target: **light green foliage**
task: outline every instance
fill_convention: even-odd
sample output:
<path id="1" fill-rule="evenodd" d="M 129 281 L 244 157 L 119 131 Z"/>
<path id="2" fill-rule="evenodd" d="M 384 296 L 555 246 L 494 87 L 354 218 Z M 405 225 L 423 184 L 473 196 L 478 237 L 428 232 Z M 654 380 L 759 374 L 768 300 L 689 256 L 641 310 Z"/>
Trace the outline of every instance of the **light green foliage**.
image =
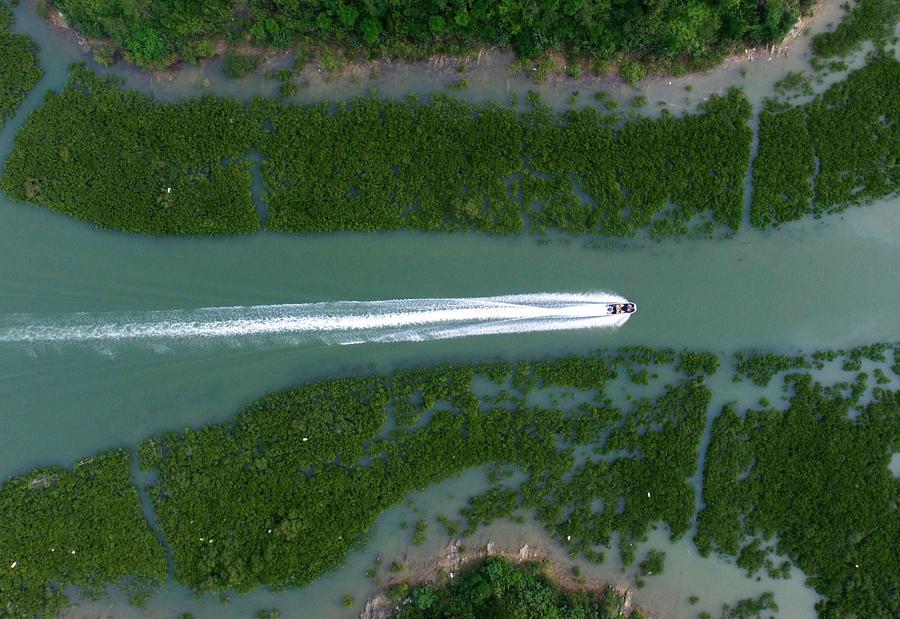
<path id="1" fill-rule="evenodd" d="M 15 114 L 21 104 L 43 74 L 37 58 L 37 45 L 27 36 L 11 32 L 10 27 L 13 22 L 13 16 L 5 4 L 0 3 L 0 127 Z"/>
<path id="2" fill-rule="evenodd" d="M 448 585 L 438 588 L 428 584 L 419 585 L 408 592 L 403 588 L 405 601 L 395 616 L 399 619 L 417 619 L 455 617 L 536 617 L 548 618 L 585 617 L 596 619 L 615 619 L 636 618 L 637 614 L 626 614 L 620 611 L 621 598 L 611 588 L 598 597 L 594 592 L 564 590 L 542 574 L 540 565 L 536 564 L 515 567 L 502 557 L 490 557 L 483 563 L 463 572 Z"/>
<path id="3" fill-rule="evenodd" d="M 102 80 L 82 66 L 73 66 L 73 78 L 62 92 L 48 94 L 42 106 L 31 114 L 16 137 L 14 147 L 6 162 L 0 184 L 11 198 L 40 204 L 103 227 L 154 234 L 233 234 L 258 230 L 259 223 L 250 192 L 251 181 L 250 164 L 239 160 L 249 152 L 258 128 L 241 104 L 224 99 L 204 98 L 177 104 L 155 104 L 144 95 L 118 89 L 113 81 Z"/>
<path id="4" fill-rule="evenodd" d="M 714 420 L 710 445 L 707 451 L 703 485 L 704 508 L 699 514 L 696 544 L 703 555 L 713 551 L 740 557 L 742 565 L 752 571 L 759 568 L 762 548 L 750 539 L 778 540 L 766 549 L 788 557 L 807 575 L 807 583 L 825 597 L 816 605 L 822 617 L 867 616 L 897 616 L 900 611 L 900 573 L 896 568 L 896 551 L 900 528 L 897 512 L 900 490 L 888 467 L 891 453 L 900 450 L 900 392 L 879 392 L 873 402 L 864 407 L 813 382 L 807 374 L 789 379 L 792 395 L 787 410 L 748 411 L 743 419 L 729 406 Z M 851 405 L 861 409 L 857 417 L 851 420 Z"/>
<path id="5" fill-rule="evenodd" d="M 427 521 L 423 519 L 419 519 L 416 523 L 414 528 L 413 539 L 413 543 L 416 545 L 420 545 L 424 542 L 426 538 L 427 528 Z"/>
<path id="6" fill-rule="evenodd" d="M 0 617 L 53 617 L 69 603 L 62 589 L 68 585 L 77 585 L 92 595 L 101 594 L 107 585 L 136 583 L 135 590 L 154 587 L 167 577 L 165 553 L 144 519 L 137 491 L 131 483 L 131 469 L 129 452 L 121 450 L 101 454 L 77 464 L 74 469 L 44 468 L 5 481 L 0 489 L 0 555 L 3 562 L 0 573 Z"/>
<path id="7" fill-rule="evenodd" d="M 633 86 L 645 78 L 647 74 L 647 70 L 645 66 L 638 62 L 632 61 L 626 61 L 620 65 L 620 74 L 624 80 Z"/>

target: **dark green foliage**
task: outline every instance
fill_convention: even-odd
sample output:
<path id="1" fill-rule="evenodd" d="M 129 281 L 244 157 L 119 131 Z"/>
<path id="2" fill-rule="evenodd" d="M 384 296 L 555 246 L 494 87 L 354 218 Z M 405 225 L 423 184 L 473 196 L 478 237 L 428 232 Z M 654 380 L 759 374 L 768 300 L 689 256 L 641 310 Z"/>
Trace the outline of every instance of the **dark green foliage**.
<path id="1" fill-rule="evenodd" d="M 131 483 L 130 453 L 123 450 L 100 454 L 77 464 L 72 471 L 60 468 L 39 469 L 22 476 L 8 479 L 0 488 L 0 553 L 3 563 L 0 576 L 0 617 L 53 617 L 69 603 L 62 589 L 68 585 L 77 585 L 92 595 L 100 595 L 107 585 L 135 583 L 133 591 L 155 587 L 166 578 L 166 560 L 164 552 L 143 516 L 137 490 Z"/>
<path id="2" fill-rule="evenodd" d="M 399 229 L 440 230 L 472 229 L 505 234 L 522 232 L 527 218 L 534 233 L 554 228 L 571 233 L 597 232 L 610 235 L 628 235 L 648 226 L 659 236 L 684 232 L 686 222 L 694 215 L 711 216 L 716 223 L 734 229 L 740 224 L 742 189 L 751 135 L 746 123 L 751 109 L 742 95 L 733 90 L 727 97 L 712 98 L 698 115 L 635 120 L 618 130 L 619 117 L 601 115 L 594 110 L 571 111 L 558 119 L 542 106 L 520 117 L 515 111 L 494 105 L 474 106 L 438 95 L 432 104 L 359 99 L 340 105 L 336 113 L 324 106 L 290 106 L 274 113 L 273 131 L 263 143 L 263 175 L 270 188 L 269 228 L 298 232 Z M 586 202 L 576 194 L 579 186 L 590 196 Z M 670 199 L 676 206 L 662 213 Z"/>
<path id="3" fill-rule="evenodd" d="M 386 420 L 387 392 L 379 379 L 348 379 L 307 386 L 269 396 L 246 408 L 232 424 L 165 436 L 142 444 L 139 453 L 142 466 L 160 469 L 160 484 L 151 490 L 159 521 L 173 549 L 177 579 L 198 591 L 237 589 L 244 592 L 258 585 L 301 585 L 340 564 L 344 554 L 361 541 L 374 516 L 385 508 L 381 501 L 399 502 L 395 493 L 381 498 L 391 487 L 363 489 L 369 480 L 364 471 L 348 467 L 364 456 L 363 442 L 371 438 Z M 188 510 L 192 518 L 181 517 Z"/>
<path id="4" fill-rule="evenodd" d="M 612 58 L 623 52 L 642 59 L 702 61 L 716 60 L 733 46 L 778 41 L 787 33 L 803 9 L 811 5 L 807 0 L 760 3 L 744 0 L 725 5 L 709 1 L 653 7 L 576 2 L 542 4 L 517 0 L 501 3 L 488 0 L 476 0 L 463 3 L 375 0 L 349 0 L 338 3 L 323 3 L 312 0 L 287 1 L 281 0 L 210 0 L 200 3 L 152 2 L 139 8 L 124 0 L 52 0 L 86 36 L 113 38 L 131 60 L 141 65 L 162 66 L 180 57 L 190 57 L 197 44 L 213 38 L 226 38 L 283 48 L 295 45 L 338 44 L 358 56 L 382 54 L 416 59 L 439 53 L 463 54 L 485 46 L 512 46 L 521 57 L 532 58 L 554 49 L 599 60 Z"/>
<path id="5" fill-rule="evenodd" d="M 520 169 L 521 133 L 516 112 L 494 105 L 479 108 L 447 97 L 435 96 L 433 104 L 359 99 L 339 105 L 336 114 L 326 105 L 282 107 L 272 119 L 273 132 L 262 144 L 264 178 L 269 187 L 269 227 L 276 230 L 302 232 L 393 230 L 403 228 L 426 230 L 476 229 L 494 233 L 515 233 L 523 230 L 522 210 L 505 181 Z"/>
<path id="6" fill-rule="evenodd" d="M 664 570 L 665 552 L 654 549 L 650 549 L 646 557 L 639 565 L 640 573 L 642 576 L 657 575 L 662 574 Z"/>
<path id="7" fill-rule="evenodd" d="M 696 472 L 698 446 L 702 435 L 710 393 L 700 380 L 688 380 L 667 387 L 663 395 L 655 400 L 640 399 L 622 419 L 605 425 L 610 430 L 606 442 L 594 446 L 598 454 L 633 454 L 639 457 L 620 456 L 596 461 L 590 460 L 578 466 L 563 481 L 562 470 L 547 470 L 539 478 L 526 481 L 522 488 L 525 505 L 536 507 L 539 520 L 567 547 L 591 559 L 602 560 L 602 555 L 597 556 L 593 546 L 609 546 L 613 531 L 620 532 L 620 549 L 631 547 L 631 542 L 644 540 L 653 522 L 666 522 L 673 539 L 689 530 L 695 494 L 688 478 Z M 569 423 L 577 423 L 580 419 L 576 417 Z"/>
<path id="8" fill-rule="evenodd" d="M 31 39 L 24 35 L 11 33 L 10 27 L 13 22 L 13 16 L 5 4 L 0 3 L 0 127 L 14 115 L 27 95 L 43 75 L 37 56 L 38 47 Z"/>
<path id="9" fill-rule="evenodd" d="M 244 159 L 258 146 L 263 155 L 262 176 L 268 186 L 269 228 L 282 231 L 471 230 L 505 234 L 521 233 L 528 222 L 532 232 L 541 233 L 553 228 L 570 233 L 629 235 L 647 227 L 655 237 L 687 233 L 691 218 L 699 217 L 698 231 L 716 225 L 734 231 L 741 221 L 743 183 L 750 149 L 749 103 L 738 91 L 708 100 L 699 114 L 635 119 L 621 126 L 621 118 L 586 109 L 555 117 L 542 106 L 524 114 L 493 104 L 476 106 L 436 94 L 432 103 L 357 99 L 337 105 L 280 105 L 260 100 L 249 106 L 210 97 L 177 104 L 155 104 L 145 96 L 123 90 L 77 66 L 65 91 L 49 95 L 18 135 L 1 184 L 14 199 L 37 203 L 105 227 L 156 234 L 232 234 L 253 231 L 259 226 L 250 191 L 252 165 Z"/>
<path id="10" fill-rule="evenodd" d="M 526 204 L 531 206 L 532 228 L 538 232 L 553 228 L 572 233 L 594 232 L 624 237 L 648 226 L 655 237 L 687 233 L 690 219 L 700 215 L 730 230 L 739 228 L 743 206 L 743 186 L 752 135 L 747 125 L 751 110 L 745 96 L 735 89 L 724 96 L 715 96 L 701 106 L 701 113 L 677 117 L 665 112 L 660 119 L 637 118 L 621 127 L 619 117 L 601 114 L 594 109 L 572 110 L 557 118 L 542 105 L 523 114 L 528 171 L 523 180 Z M 578 195 L 579 190 L 590 198 L 586 202 Z"/>
<path id="11" fill-rule="evenodd" d="M 783 95 L 793 94 L 812 95 L 813 91 L 810 76 L 802 72 L 796 71 L 791 71 L 783 78 L 774 84 L 774 90 Z"/>
<path id="12" fill-rule="evenodd" d="M 261 59 L 258 55 L 244 54 L 230 51 L 224 55 L 222 67 L 224 72 L 227 77 L 234 79 L 242 78 L 249 74 L 259 66 Z"/>
<path id="13" fill-rule="evenodd" d="M 491 557 L 481 564 L 464 571 L 449 585 L 439 588 L 426 584 L 414 588 L 395 616 L 401 619 L 451 619 L 485 617 L 519 617 L 616 619 L 630 616 L 620 612 L 620 598 L 611 589 L 598 597 L 596 593 L 585 591 L 564 591 L 544 575 L 538 563 L 515 567 L 502 557 Z"/>
<path id="14" fill-rule="evenodd" d="M 82 66 L 72 67 L 73 78 L 61 93 L 49 93 L 42 106 L 31 114 L 16 137 L 14 147 L 5 164 L 1 185 L 11 198 L 40 204 L 103 227 L 154 234 L 233 234 L 258 230 L 259 222 L 250 193 L 251 181 L 250 163 L 239 160 L 249 152 L 258 128 L 241 103 L 209 97 L 177 104 L 154 104 L 148 97 L 117 88 L 115 82 L 102 80 Z"/>
<path id="15" fill-rule="evenodd" d="M 769 553 L 768 549 L 764 549 L 760 547 L 760 540 L 757 539 L 741 549 L 736 562 L 737 565 L 746 571 L 748 576 L 754 575 L 763 568 L 767 557 Z"/>
<path id="16" fill-rule="evenodd" d="M 850 74 L 845 81 L 837 83 L 810 105 L 810 129 L 820 164 L 815 183 L 815 202 L 817 211 L 830 212 L 896 194 L 900 186 L 900 167 L 896 164 L 900 151 L 900 89 L 896 88 L 900 80 L 900 62 L 890 54 L 870 60 L 866 66 Z"/>
<path id="17" fill-rule="evenodd" d="M 757 598 L 743 598 L 737 601 L 733 606 L 724 604 L 720 615 L 720 619 L 760 619 L 771 616 L 770 614 L 763 614 L 767 611 L 777 612 L 779 608 L 775 601 L 774 596 L 771 592 L 765 592 Z"/>
<path id="18" fill-rule="evenodd" d="M 754 226 L 760 228 L 798 219 L 808 213 L 816 215 L 840 211 L 848 207 L 895 195 L 900 187 L 900 172 L 896 162 L 900 148 L 900 95 L 895 85 L 900 82 L 900 63 L 891 54 L 872 58 L 865 67 L 851 73 L 846 80 L 835 84 L 809 104 L 793 108 L 768 100 L 760 118 L 759 151 L 754 163 L 754 188 L 751 219 Z"/>
<path id="19" fill-rule="evenodd" d="M 701 374 L 710 375 L 715 374 L 719 367 L 720 363 L 720 359 L 715 353 L 707 352 L 698 352 L 682 351 L 679 357 L 680 359 L 676 369 L 690 376 L 701 375 Z"/>
<path id="20" fill-rule="evenodd" d="M 862 409 L 854 420 L 849 414 L 853 402 L 814 383 L 807 374 L 789 378 L 793 393 L 787 410 L 749 411 L 743 419 L 728 407 L 713 422 L 712 439 L 707 452 L 703 486 L 704 508 L 699 515 L 696 544 L 704 556 L 714 550 L 731 556 L 741 554 L 743 564 L 750 569 L 758 568 L 760 547 L 752 544 L 741 551 L 741 544 L 758 537 L 777 540 L 770 550 L 789 557 L 808 577 L 808 584 L 825 597 L 817 605 L 821 617 L 886 617 L 900 614 L 900 573 L 896 568 L 896 551 L 900 530 L 897 508 L 900 490 L 888 467 L 891 453 L 900 450 L 900 392 L 881 392 L 874 402 Z"/>
<path id="21" fill-rule="evenodd" d="M 812 196 L 812 179 L 815 172 L 815 153 L 807 117 L 807 108 L 802 106 L 794 107 L 768 99 L 760 115 L 759 140 L 759 150 L 753 164 L 753 186 L 751 220 L 753 226 L 760 229 L 799 219 L 810 212 Z"/>
<path id="22" fill-rule="evenodd" d="M 489 524 L 497 519 L 509 517 L 519 506 L 519 493 L 513 489 L 494 488 L 484 495 L 476 496 L 469 499 L 469 505 L 461 510 L 461 514 L 466 518 L 468 524 L 465 534 L 471 534 L 481 526 Z"/>
<path id="23" fill-rule="evenodd" d="M 852 371 L 859 372 L 862 368 L 862 363 L 863 359 L 875 362 L 884 362 L 886 359 L 885 353 L 892 347 L 885 343 L 875 343 L 877 344 L 865 345 L 856 347 L 845 353 L 842 365 L 843 371 Z"/>
<path id="24" fill-rule="evenodd" d="M 159 470 L 159 483 L 150 490 L 161 527 L 172 546 L 178 580 L 197 591 L 248 590 L 257 586 L 301 586 L 340 564 L 349 551 L 365 541 L 368 530 L 383 510 L 402 501 L 410 493 L 470 468 L 491 463 L 523 470 L 527 479 L 520 489 L 497 489 L 473 500 L 464 512 L 470 528 L 510 514 L 520 506 L 535 510 L 549 531 L 573 550 L 597 561 L 603 557 L 591 546 L 608 545 L 612 533 L 619 530 L 627 540 L 642 540 L 653 523 L 665 522 L 675 537 L 688 529 L 694 501 L 689 479 L 694 473 L 709 391 L 691 380 L 669 387 L 658 400 L 642 400 L 626 415 L 604 405 L 605 381 L 614 375 L 608 354 L 520 364 L 525 390 L 535 383 L 556 389 L 585 390 L 595 398 L 567 416 L 561 411 L 525 407 L 523 391 L 502 400 L 507 406 L 491 409 L 472 392 L 473 375 L 505 380 L 513 371 L 492 365 L 397 372 L 388 378 L 348 379 L 311 385 L 267 397 L 242 412 L 232 423 L 158 438 L 140 445 L 141 465 Z M 610 457 L 573 468 L 572 447 L 560 447 L 563 437 L 584 438 Z M 392 407 L 400 423 L 387 437 L 376 438 Z M 623 353 L 673 361 L 672 351 L 635 351 Z M 430 413 L 424 424 L 418 421 L 425 411 Z M 606 445 L 600 440 L 609 429 Z"/>
<path id="25" fill-rule="evenodd" d="M 803 355 L 791 357 L 774 353 L 746 353 L 740 352 L 735 354 L 737 377 L 746 376 L 759 386 L 766 386 L 774 375 L 779 373 L 802 368 L 809 368 L 810 364 Z"/>
<path id="26" fill-rule="evenodd" d="M 900 15 L 900 2 L 896 0 L 860 0 L 847 9 L 847 13 L 834 31 L 817 34 L 812 41 L 813 52 L 820 57 L 845 56 L 859 49 L 865 41 L 872 41 L 878 46 L 883 45 L 893 34 Z"/>

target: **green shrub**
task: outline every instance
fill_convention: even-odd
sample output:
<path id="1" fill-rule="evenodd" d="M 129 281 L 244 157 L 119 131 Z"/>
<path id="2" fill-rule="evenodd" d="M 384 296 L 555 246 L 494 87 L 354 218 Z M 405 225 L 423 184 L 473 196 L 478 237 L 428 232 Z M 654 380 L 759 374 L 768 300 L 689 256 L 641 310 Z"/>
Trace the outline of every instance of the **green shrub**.
<path id="1" fill-rule="evenodd" d="M 753 165 L 753 189 L 751 211 L 751 224 L 760 229 L 799 219 L 810 212 L 813 192 L 812 184 L 816 163 L 815 152 L 807 121 L 807 110 L 803 107 L 789 107 L 769 99 L 760 115 L 759 150 Z"/>
<path id="2" fill-rule="evenodd" d="M 38 47 L 30 38 L 21 34 L 15 34 L 9 29 L 13 22 L 13 15 L 5 4 L 0 4 L 0 128 L 14 115 L 28 94 L 43 75 L 37 56 Z"/>
<path id="3" fill-rule="evenodd" d="M 569 58 L 585 57 L 600 68 L 622 53 L 644 60 L 657 60 L 675 65 L 714 61 L 737 45 L 758 44 L 781 40 L 798 18 L 801 9 L 811 6 L 810 0 L 789 0 L 776 6 L 741 0 L 725 5 L 709 0 L 700 0 L 690 5 L 664 5 L 653 11 L 622 6 L 587 3 L 563 5 L 532 3 L 516 0 L 503 4 L 401 3 L 390 0 L 349 0 L 339 3 L 208 0 L 202 3 L 154 2 L 137 9 L 125 0 L 52 0 L 68 19 L 88 37 L 112 37 L 138 64 L 156 66 L 174 61 L 202 39 L 241 39 L 249 33 L 252 43 L 282 48 L 291 46 L 296 40 L 311 41 L 326 48 L 339 44 L 347 52 L 365 56 L 398 56 L 415 61 L 438 53 L 460 55 L 485 47 L 510 46 L 525 60 L 562 49 Z"/>
<path id="4" fill-rule="evenodd" d="M 846 56 L 860 48 L 865 41 L 872 41 L 878 46 L 882 46 L 893 36 L 900 13 L 900 4 L 895 0 L 860 0 L 851 7 L 845 5 L 846 13 L 834 31 L 816 34 L 811 41 L 814 55 L 826 57 Z"/>
<path id="5" fill-rule="evenodd" d="M 704 508 L 699 515 L 695 543 L 704 556 L 712 551 L 739 557 L 740 564 L 752 572 L 759 568 L 764 555 L 775 552 L 790 558 L 806 575 L 808 584 L 825 597 L 816 604 L 821 616 L 895 616 L 899 610 L 896 592 L 900 586 L 900 574 L 895 568 L 898 533 L 896 511 L 900 491 L 888 467 L 891 453 L 900 449 L 900 392 L 883 392 L 854 418 L 849 414 L 854 402 L 813 382 L 808 374 L 790 378 L 791 399 L 786 411 L 748 411 L 743 419 L 729 406 L 713 421 L 712 438 L 707 452 L 703 483 Z M 758 537 L 777 540 L 773 546 L 762 549 L 756 541 L 742 548 L 742 544 Z"/>
<path id="6" fill-rule="evenodd" d="M 626 61 L 620 65 L 620 73 L 623 79 L 633 87 L 647 76 L 647 68 L 641 63 L 633 61 Z"/>
<path id="7" fill-rule="evenodd" d="M 900 99 L 892 85 L 900 81 L 900 62 L 890 55 L 872 58 L 866 66 L 851 73 L 846 80 L 835 84 L 807 105 L 791 107 L 768 100 L 760 118 L 759 151 L 754 163 L 751 221 L 757 229 L 799 219 L 807 213 L 817 215 L 840 211 L 848 207 L 895 195 L 900 191 L 900 173 L 894 163 L 900 151 L 896 128 L 900 119 Z"/>
<path id="8" fill-rule="evenodd" d="M 646 558 L 639 564 L 640 573 L 642 576 L 657 575 L 662 574 L 664 570 L 665 552 L 654 549 L 648 551 Z"/>
<path id="9" fill-rule="evenodd" d="M 224 74 L 231 79 L 237 79 L 245 77 L 255 70 L 261 62 L 261 57 L 253 54 L 245 54 L 229 51 L 224 56 L 222 65 Z"/>
<path id="10" fill-rule="evenodd" d="M 569 591 L 562 589 L 541 572 L 540 564 L 514 566 L 502 557 L 492 557 L 479 564 L 464 571 L 448 585 L 438 588 L 425 584 L 414 588 L 409 593 L 409 600 L 401 606 L 396 615 L 399 619 L 408 619 L 450 617 L 497 617 L 501 608 L 504 617 L 594 617 L 598 619 L 616 619 L 634 615 L 620 614 L 619 605 L 611 589 L 601 596 L 584 590 Z"/>
<path id="11" fill-rule="evenodd" d="M 73 469 L 43 468 L 5 481 L 0 490 L 0 555 L 5 560 L 0 575 L 0 597 L 3 601 L 3 615 L 11 617 L 54 616 L 69 604 L 63 588 L 70 584 L 80 587 L 90 595 L 101 595 L 107 585 L 125 584 L 132 592 L 143 598 L 167 577 L 166 555 L 145 520 L 136 488 L 132 485 L 130 455 L 126 450 L 102 453 L 77 464 Z"/>
<path id="12" fill-rule="evenodd" d="M 249 162 L 240 160 L 248 153 L 260 129 L 240 103 L 209 97 L 177 104 L 156 104 L 144 95 L 120 90 L 112 79 L 102 80 L 82 66 L 73 66 L 71 81 L 61 93 L 49 93 L 41 106 L 31 114 L 15 138 L 14 147 L 6 161 L 0 184 L 11 198 L 39 204 L 100 226 L 153 234 L 233 234 L 256 231 L 260 225 L 250 192 L 252 180 Z"/>

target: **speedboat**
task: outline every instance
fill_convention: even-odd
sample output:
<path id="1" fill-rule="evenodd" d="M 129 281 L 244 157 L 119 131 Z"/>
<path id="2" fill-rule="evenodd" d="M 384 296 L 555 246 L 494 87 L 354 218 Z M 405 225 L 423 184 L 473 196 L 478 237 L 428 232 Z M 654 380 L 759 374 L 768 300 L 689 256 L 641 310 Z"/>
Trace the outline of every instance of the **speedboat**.
<path id="1" fill-rule="evenodd" d="M 607 304 L 608 315 L 633 314 L 636 310 L 636 304 L 631 302 L 626 302 L 622 303 L 611 303 Z"/>

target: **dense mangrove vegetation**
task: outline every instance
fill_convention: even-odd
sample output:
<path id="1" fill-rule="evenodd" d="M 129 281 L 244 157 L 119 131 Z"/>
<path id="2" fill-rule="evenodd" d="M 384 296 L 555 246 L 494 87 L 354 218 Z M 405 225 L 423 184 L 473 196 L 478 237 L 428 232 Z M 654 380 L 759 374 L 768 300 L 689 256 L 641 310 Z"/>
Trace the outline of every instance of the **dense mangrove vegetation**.
<path id="1" fill-rule="evenodd" d="M 250 191 L 252 179 L 250 163 L 242 160 L 250 151 L 258 129 L 241 104 L 228 100 L 209 97 L 177 104 L 156 104 L 146 96 L 118 89 L 113 79 L 102 80 L 80 65 L 74 65 L 70 84 L 61 92 L 50 92 L 41 106 L 28 117 L 5 164 L 2 187 L 12 199 L 39 203 L 52 209 L 101 226 L 155 234 L 231 234 L 258 230 L 259 224 Z"/>
<path id="2" fill-rule="evenodd" d="M 900 573 L 897 569 L 897 545 L 900 538 L 900 520 L 897 513 L 900 489 L 888 466 L 892 453 L 900 451 L 900 392 L 876 389 L 873 401 L 863 406 L 858 400 L 859 394 L 816 384 L 808 374 L 793 374 L 785 380 L 791 398 L 785 411 L 769 408 L 748 411 L 742 418 L 730 405 L 713 421 L 712 439 L 706 455 L 703 489 L 704 508 L 699 515 L 695 542 L 703 555 L 715 551 L 735 557 L 751 574 L 763 568 L 777 570 L 770 556 L 775 553 L 787 557 L 806 573 L 808 584 L 825 597 L 817 606 L 821 617 L 896 617 L 900 612 Z"/>
<path id="3" fill-rule="evenodd" d="M 737 90 L 709 100 L 696 115 L 630 119 L 589 109 L 555 117 L 540 104 L 522 113 L 496 105 L 476 106 L 438 95 L 431 103 L 360 98 L 338 105 L 284 105 L 258 100 L 249 105 L 208 97 L 177 104 L 158 104 L 76 65 L 69 85 L 60 93 L 50 93 L 42 106 L 28 118 L 6 163 L 1 185 L 12 198 L 46 206 L 105 227 L 155 234 L 233 234 L 254 231 L 259 224 L 250 192 L 251 170 L 246 157 L 258 148 L 263 154 L 262 174 L 267 186 L 268 228 L 297 232 L 410 229 L 427 230 L 468 229 L 507 234 L 522 232 L 527 222 L 534 233 L 556 228 L 567 232 L 629 235 L 648 227 L 655 236 L 688 233 L 690 220 L 705 233 L 738 228 L 751 138 L 748 101 Z"/>
<path id="4" fill-rule="evenodd" d="M 900 80 L 900 62 L 892 55 L 880 55 L 870 60 L 866 66 L 850 73 L 846 80 L 837 83 L 806 105 L 792 107 L 773 101 L 768 102 L 760 117 L 759 151 L 753 165 L 752 223 L 758 229 L 798 219 L 807 214 L 821 215 L 896 194 L 900 189 L 900 175 L 896 162 L 900 147 L 900 94 L 895 86 Z"/>
<path id="5" fill-rule="evenodd" d="M 137 602 L 168 576 L 165 553 L 144 519 L 137 490 L 132 484 L 129 451 L 121 450 L 101 454 L 78 463 L 70 470 L 59 468 L 44 468 L 4 481 L 0 491 L 0 617 L 53 617 L 69 603 L 63 587 L 77 585 L 90 595 L 102 595 L 108 585 L 125 584 Z"/>
<path id="6" fill-rule="evenodd" d="M 596 546 L 610 545 L 612 533 L 618 532 L 625 545 L 644 539 L 652 523 L 666 523 L 673 537 L 683 535 L 690 526 L 695 495 L 688 479 L 694 472 L 710 394 L 700 379 L 687 377 L 666 387 L 657 399 L 638 399 L 630 411 L 617 410 L 605 395 L 605 382 L 617 375 L 617 367 L 633 364 L 630 351 L 614 357 L 605 355 L 509 365 L 443 368 L 315 384 L 272 395 L 246 409 L 232 423 L 153 439 L 140 446 L 141 466 L 159 471 L 159 482 L 151 491 L 159 523 L 172 548 L 178 580 L 197 591 L 246 590 L 259 586 L 301 586 L 341 564 L 348 552 L 363 543 L 379 514 L 412 492 L 473 467 L 494 463 L 524 471 L 528 480 L 512 493 L 496 491 L 473 501 L 469 530 L 520 507 L 535 511 L 547 528 L 572 550 L 602 562 Z M 549 388 L 561 389 L 582 401 L 573 412 L 528 404 L 530 392 Z M 574 446 L 588 444 L 599 459 L 575 462 Z M 380 430 L 393 410 L 396 427 L 385 436 Z M 475 380 L 494 395 L 479 396 L 472 388 Z"/>
<path id="7" fill-rule="evenodd" d="M 524 112 L 497 104 L 473 105 L 439 94 L 429 100 L 384 101 L 366 96 L 337 104 L 299 105 L 258 99 L 248 104 L 212 97 L 162 105 L 76 65 L 64 91 L 50 94 L 18 133 L 0 184 L 12 198 L 45 206 L 104 227 L 151 234 L 238 234 L 256 231 L 261 224 L 251 195 L 253 154 L 260 152 L 269 229 L 293 232 L 373 231 L 404 229 L 435 231 L 474 230 L 497 234 L 560 232 L 612 236 L 726 236 L 740 228 L 752 133 L 748 125 L 752 110 L 743 94 L 733 89 L 702 104 L 697 113 L 676 116 L 664 111 L 657 119 L 585 108 L 556 115 L 534 98 Z M 769 100 L 760 118 L 759 151 L 753 166 L 752 225 L 762 228 L 897 194 L 898 126 L 900 63 L 892 56 L 877 56 L 808 104 L 794 107 Z"/>
<path id="8" fill-rule="evenodd" d="M 38 62 L 36 45 L 27 35 L 14 33 L 9 29 L 13 22 L 13 15 L 4 3 L 0 2 L 0 127 L 13 116 L 27 95 L 42 76 L 43 72 Z"/>
<path id="9" fill-rule="evenodd" d="M 562 589 L 543 573 L 541 564 L 514 565 L 502 557 L 491 557 L 481 564 L 471 567 L 460 574 L 451 583 L 439 588 L 425 583 L 405 592 L 403 587 L 393 590 L 394 594 L 403 597 L 400 609 L 392 615 L 404 619 L 454 619 L 488 617 L 519 617 L 607 619 L 641 619 L 644 615 L 638 611 L 624 612 L 624 596 L 612 587 L 600 592 L 584 590 L 568 591 Z"/>
<path id="10" fill-rule="evenodd" d="M 356 58 L 388 56 L 416 59 L 440 53 L 466 54 L 483 47 L 510 46 L 525 59 L 555 50 L 601 62 L 626 54 L 645 61 L 714 61 L 737 46 L 756 45 L 780 41 L 804 11 L 812 6 L 811 0 L 795 0 L 758 2 L 740 0 L 723 5 L 709 0 L 654 6 L 616 4 L 607 5 L 581 0 L 535 4 L 524 0 L 445 2 L 370 0 L 343 0 L 335 3 L 316 0 L 217 0 L 198 3 L 155 2 L 141 5 L 141 11 L 125 0 L 52 0 L 54 6 L 86 36 L 113 39 L 129 61 L 146 66 L 163 66 L 181 59 L 195 61 L 213 53 L 216 41 L 309 50 L 324 44 L 337 45 Z"/>
<path id="11" fill-rule="evenodd" d="M 487 466 L 490 489 L 471 498 L 458 515 L 439 514 L 437 522 L 468 534 L 497 519 L 530 512 L 572 554 L 599 563 L 615 539 L 625 566 L 636 561 L 636 548 L 653 527 L 663 526 L 674 540 L 691 530 L 696 510 L 694 479 L 712 392 L 707 384 L 721 363 L 717 354 L 634 347 L 576 357 L 470 366 L 442 366 L 309 384 L 258 399 L 227 423 L 154 437 L 138 446 L 139 465 L 158 474 L 148 490 L 162 536 L 172 552 L 176 580 L 197 592 L 248 591 L 256 587 L 300 587 L 341 565 L 349 552 L 364 545 L 379 515 L 416 491 L 472 468 Z M 764 568 L 772 576 L 788 577 L 792 561 L 824 597 L 819 606 L 823 616 L 879 616 L 896 614 L 897 485 L 887 464 L 900 448 L 900 391 L 889 391 L 885 372 L 871 389 L 863 371 L 869 363 L 877 370 L 899 362 L 898 346 L 875 344 L 846 350 L 791 356 L 751 351 L 735 358 L 735 370 L 763 388 L 775 374 L 786 372 L 784 410 L 761 400 L 763 408 L 742 413 L 731 403 L 714 420 L 703 476 L 703 507 L 694 537 L 700 552 L 730 555 L 751 575 Z M 0 589 L 11 601 L 6 614 L 53 614 L 67 602 L 61 587 L 72 583 L 99 595 L 106 584 L 126 583 L 139 602 L 166 573 L 164 553 L 142 516 L 127 452 L 117 450 L 79 463 L 74 470 L 43 469 L 6 481 L 0 491 L 0 557 L 9 568 L 0 570 Z M 402 612 L 441 612 L 455 604 L 490 603 L 489 581 L 478 599 L 459 599 L 453 589 L 418 588 Z M 807 372 L 830 366 L 857 378 L 823 387 Z M 640 559 L 640 572 L 648 577 L 663 570 L 664 554 L 653 549 Z M 631 394 L 621 407 L 608 393 L 613 384 Z M 420 518 L 415 535 L 421 542 L 429 533 L 428 520 Z M 551 596 L 547 603 L 570 603 Z"/>

